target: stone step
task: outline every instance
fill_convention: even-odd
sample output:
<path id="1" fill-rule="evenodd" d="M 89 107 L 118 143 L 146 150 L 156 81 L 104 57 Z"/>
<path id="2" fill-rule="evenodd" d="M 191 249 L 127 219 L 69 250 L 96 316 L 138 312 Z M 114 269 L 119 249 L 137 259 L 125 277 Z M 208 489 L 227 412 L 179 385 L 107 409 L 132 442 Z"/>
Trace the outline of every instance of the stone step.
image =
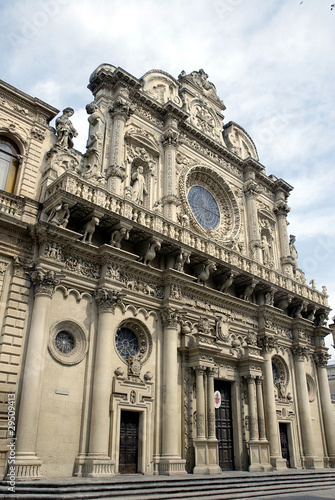
<path id="1" fill-rule="evenodd" d="M 232 477 L 213 476 L 209 478 L 168 478 L 156 477 L 149 480 L 142 476 L 137 479 L 121 477 L 108 480 L 97 480 L 76 479 L 65 483 L 48 481 L 24 482 L 17 482 L 15 493 L 12 497 L 19 500 L 30 499 L 53 500 L 58 499 L 77 500 L 107 498 L 115 500 L 120 499 L 162 500 L 207 498 L 216 499 L 229 499 L 250 498 L 263 496 L 270 497 L 280 494 L 317 490 L 335 487 L 335 472 L 321 472 L 285 474 L 243 475 Z M 0 485 L 0 498 L 7 498 L 8 486 L 3 480 Z"/>

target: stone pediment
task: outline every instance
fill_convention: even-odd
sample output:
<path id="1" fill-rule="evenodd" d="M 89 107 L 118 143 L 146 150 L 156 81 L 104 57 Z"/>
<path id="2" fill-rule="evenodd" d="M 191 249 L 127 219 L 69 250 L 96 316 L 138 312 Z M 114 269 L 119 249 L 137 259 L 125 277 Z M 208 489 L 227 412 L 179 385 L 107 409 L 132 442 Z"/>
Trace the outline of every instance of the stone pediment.
<path id="1" fill-rule="evenodd" d="M 203 98 L 212 100 L 223 111 L 225 107 L 222 100 L 218 97 L 215 86 L 213 83 L 208 80 L 208 76 L 202 68 L 198 71 L 194 71 L 187 75 L 185 71 L 181 72 L 178 78 L 179 81 L 182 86 L 188 87 L 191 89 L 193 86 L 193 90 L 200 92 Z"/>
<path id="2" fill-rule="evenodd" d="M 231 121 L 223 127 L 223 138 L 226 145 L 229 150 L 238 156 L 243 159 L 250 157 L 258 161 L 259 159 L 256 147 L 253 141 L 244 129 L 234 122 Z"/>
<path id="3" fill-rule="evenodd" d="M 147 93 L 153 98 L 162 104 L 171 101 L 180 106 L 181 106 L 182 102 L 178 94 L 179 88 L 178 82 L 170 75 L 164 71 L 158 70 L 151 70 L 145 74 L 142 78 L 143 86 L 142 85 L 143 90 Z"/>

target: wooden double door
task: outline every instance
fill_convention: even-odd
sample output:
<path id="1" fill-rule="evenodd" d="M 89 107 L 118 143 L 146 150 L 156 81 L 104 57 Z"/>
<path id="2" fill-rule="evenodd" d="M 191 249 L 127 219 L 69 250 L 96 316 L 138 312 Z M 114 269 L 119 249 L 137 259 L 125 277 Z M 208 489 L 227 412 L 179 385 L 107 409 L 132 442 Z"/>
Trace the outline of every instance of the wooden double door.
<path id="1" fill-rule="evenodd" d="M 138 452 L 139 430 L 139 412 L 125 411 L 121 410 L 120 438 L 119 461 L 119 473 L 124 474 L 138 473 Z"/>
<path id="2" fill-rule="evenodd" d="M 233 430 L 232 414 L 231 401 L 231 384 L 228 382 L 216 380 L 215 383 L 215 391 L 219 391 L 221 396 L 221 402 L 220 407 L 215 409 L 216 435 L 218 440 L 219 464 L 222 470 L 234 470 Z"/>

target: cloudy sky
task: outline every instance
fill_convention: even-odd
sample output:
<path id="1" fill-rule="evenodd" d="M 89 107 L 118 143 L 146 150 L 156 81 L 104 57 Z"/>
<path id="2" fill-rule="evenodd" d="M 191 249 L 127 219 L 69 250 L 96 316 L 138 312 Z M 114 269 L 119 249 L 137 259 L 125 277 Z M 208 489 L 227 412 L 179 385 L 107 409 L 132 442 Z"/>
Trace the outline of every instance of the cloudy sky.
<path id="1" fill-rule="evenodd" d="M 335 184 L 335 54 L 335 9 L 331 10 L 332 0 L 93 0 L 0 0 L 0 78 L 20 89 L 49 103 L 61 110 L 68 105 L 76 109 L 73 122 L 79 133 L 74 147 L 84 151 L 87 131 L 87 117 L 84 107 L 93 98 L 87 88 L 89 75 L 100 64 L 106 62 L 123 68 L 138 78 L 151 69 L 162 69 L 177 77 L 182 70 L 189 72 L 203 68 L 209 75 L 226 107 L 224 122 L 235 121 L 248 131 L 256 144 L 261 162 L 268 172 L 284 179 L 295 188 L 290 198 L 289 233 L 296 235 L 300 267 L 305 271 L 308 283 L 313 277 L 319 290 L 324 284 L 328 288 L 330 306 L 335 309 L 335 234 L 334 230 Z M 330 335 L 325 341 L 329 347 L 332 342 Z M 330 350 L 335 360 L 335 349 Z"/>

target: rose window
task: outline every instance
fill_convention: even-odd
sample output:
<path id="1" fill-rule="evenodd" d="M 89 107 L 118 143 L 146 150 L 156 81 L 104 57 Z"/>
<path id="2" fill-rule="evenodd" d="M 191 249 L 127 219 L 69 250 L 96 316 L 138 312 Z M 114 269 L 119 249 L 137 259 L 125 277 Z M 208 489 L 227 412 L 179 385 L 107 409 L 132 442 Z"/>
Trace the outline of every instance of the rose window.
<path id="1" fill-rule="evenodd" d="M 121 356 L 127 360 L 130 356 L 134 356 L 138 353 L 139 349 L 139 344 L 138 339 L 134 332 L 128 328 L 123 328 L 118 329 L 116 336 L 115 343 L 116 341 L 116 347 Z"/>
<path id="2" fill-rule="evenodd" d="M 191 207 L 193 213 L 199 224 L 205 229 L 216 229 L 220 222 L 220 213 L 219 208 L 216 201 L 212 195 L 208 190 L 201 186 L 194 186 L 189 190 L 188 197 L 188 201 Z"/>

